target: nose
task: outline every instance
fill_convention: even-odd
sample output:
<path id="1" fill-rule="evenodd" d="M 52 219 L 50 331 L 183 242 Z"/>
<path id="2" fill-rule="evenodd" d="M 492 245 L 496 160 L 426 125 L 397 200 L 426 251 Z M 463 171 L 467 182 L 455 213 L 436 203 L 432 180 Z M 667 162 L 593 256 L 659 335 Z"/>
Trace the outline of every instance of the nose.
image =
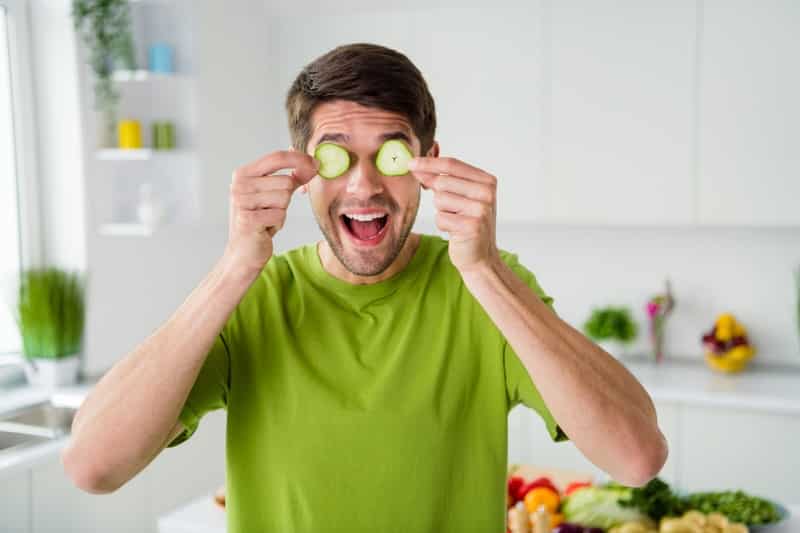
<path id="1" fill-rule="evenodd" d="M 361 199 L 366 200 L 370 199 L 374 195 L 382 193 L 384 188 L 382 180 L 374 163 L 367 158 L 360 158 L 358 162 L 354 166 L 348 178 L 346 190 L 348 194 Z"/>

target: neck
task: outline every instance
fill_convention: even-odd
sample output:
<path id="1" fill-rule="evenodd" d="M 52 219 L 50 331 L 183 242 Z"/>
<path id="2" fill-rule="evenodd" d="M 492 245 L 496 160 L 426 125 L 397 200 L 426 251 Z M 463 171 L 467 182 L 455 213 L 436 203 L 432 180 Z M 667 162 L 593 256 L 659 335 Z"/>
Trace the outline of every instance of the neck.
<path id="1" fill-rule="evenodd" d="M 393 276 L 404 269 L 408 264 L 416 251 L 421 239 L 421 234 L 411 233 L 406 240 L 401 251 L 389 267 L 379 274 L 372 276 L 363 276 L 355 274 L 346 269 L 329 247 L 327 241 L 323 240 L 317 243 L 317 251 L 324 270 L 336 278 L 355 285 L 362 284 L 371 284 L 380 282 Z"/>

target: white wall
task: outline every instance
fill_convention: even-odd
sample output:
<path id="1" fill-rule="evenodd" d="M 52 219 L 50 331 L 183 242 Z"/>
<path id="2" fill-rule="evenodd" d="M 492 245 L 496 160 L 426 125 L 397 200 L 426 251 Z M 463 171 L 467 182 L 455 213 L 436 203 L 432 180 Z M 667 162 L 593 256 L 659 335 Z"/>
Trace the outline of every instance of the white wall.
<path id="1" fill-rule="evenodd" d="M 82 142 L 81 104 L 86 100 L 79 92 L 78 55 L 74 33 L 68 19 L 71 4 L 70 0 L 31 0 L 30 5 L 31 15 L 32 60 L 37 126 L 38 183 L 41 232 L 44 246 L 43 261 L 65 267 L 82 269 L 86 267 L 86 214 L 84 170 Z"/>
<path id="2" fill-rule="evenodd" d="M 503 179 L 527 170 L 533 192 L 547 167 L 542 162 L 555 139 L 542 124 L 548 112 L 538 113 L 536 103 L 546 96 L 546 71 L 536 65 L 548 30 L 541 15 L 549 2 L 501 2 L 489 7 L 427 7 L 423 2 L 385 10 L 354 1 L 335 11 L 252 0 L 233 2 L 204 2 L 197 4 L 197 95 L 203 219 L 195 229 L 167 230 L 148 239 L 100 238 L 88 227 L 89 265 L 93 276 L 87 343 L 88 369 L 95 372 L 108 367 L 163 321 L 209 268 L 222 249 L 226 238 L 227 186 L 233 169 L 267 152 L 289 146 L 282 104 L 289 84 L 301 66 L 337 44 L 362 40 L 384 43 L 406 52 L 425 74 L 437 101 L 440 125 L 438 135 L 444 152 L 485 167 Z M 675 228 L 547 227 L 501 221 L 499 244 L 518 253 L 554 297 L 559 314 L 576 326 L 583 322 L 593 304 L 626 304 L 632 306 L 645 328 L 642 304 L 668 277 L 672 280 L 679 306 L 669 323 L 668 356 L 699 358 L 698 338 L 720 312 L 732 311 L 747 325 L 758 349 L 759 361 L 800 365 L 800 350 L 794 325 L 792 268 L 800 263 L 799 229 Z M 278 239 L 279 250 L 319 237 L 303 196 L 293 203 L 292 219 Z M 516 199 L 500 207 L 500 219 L 515 219 L 526 209 L 548 211 L 550 198 L 544 192 Z M 430 230 L 431 201 L 422 204 L 423 228 Z M 674 88 L 665 83 L 642 86 L 668 96 Z M 694 146 L 688 146 L 677 169 L 686 168 Z M 558 129 L 558 146 L 562 147 L 570 132 Z M 677 135 L 686 121 L 674 121 L 670 135 Z M 612 139 L 615 134 L 612 121 L 608 129 L 595 130 Z M 677 7 L 693 17 L 691 1 Z M 686 101 L 686 86 L 681 86 L 680 98 Z M 661 39 L 671 30 L 659 28 Z M 644 335 L 637 347 L 647 348 Z M 687 143 L 696 142 L 687 131 Z M 570 44 L 580 51 L 581 42 Z"/>
<path id="3" fill-rule="evenodd" d="M 731 311 L 745 324 L 758 351 L 758 361 L 800 366 L 800 339 L 796 324 L 792 270 L 800 265 L 800 228 L 693 227 L 691 219 L 698 206 L 677 201 L 691 196 L 693 164 L 699 158 L 692 99 L 699 82 L 693 73 L 699 48 L 694 39 L 701 21 L 698 2 L 629 2 L 611 11 L 600 2 L 500 2 L 489 8 L 431 8 L 415 2 L 401 10 L 366 8 L 353 1 L 342 12 L 317 15 L 310 9 L 274 7 L 269 27 L 271 68 L 281 91 L 286 89 L 302 66 L 336 45 L 359 41 L 377 42 L 402 50 L 421 68 L 436 100 L 439 124 L 437 135 L 444 154 L 461 158 L 497 174 L 501 188 L 511 180 L 531 181 L 523 198 L 505 197 L 499 207 L 499 244 L 518 253 L 554 297 L 559 314 L 575 326 L 582 324 L 593 305 L 622 304 L 630 306 L 639 319 L 641 335 L 633 350 L 645 352 L 649 349 L 644 304 L 670 277 L 678 304 L 668 323 L 667 356 L 700 359 L 700 338 L 721 312 Z M 586 212 L 606 212 L 609 225 L 632 219 L 649 220 L 648 227 L 539 225 L 516 222 L 523 214 L 551 213 L 558 194 L 571 191 L 596 174 L 588 189 L 568 194 L 572 212 L 560 205 L 554 219 L 583 220 Z M 647 34 L 667 48 L 652 60 L 635 51 Z M 618 175 L 598 173 L 595 168 L 614 168 L 629 174 L 642 173 L 641 184 L 615 181 Z M 305 224 L 286 242 L 297 243 L 319 237 L 313 224 Z M 592 57 L 571 62 L 595 70 L 593 77 L 553 62 L 555 58 Z M 764 5 L 762 17 L 775 19 L 792 9 L 787 3 Z M 419 216 L 423 229 L 431 230 L 432 204 L 425 193 Z M 273 115 L 281 112 L 283 91 L 272 102 L 253 99 L 253 107 L 269 106 Z M 627 28 L 632 22 L 617 16 L 627 10 L 649 24 L 648 28 Z M 294 216 L 309 218 L 306 198 L 292 208 Z M 288 143 L 288 133 L 283 129 L 277 147 Z M 581 86 L 589 78 L 603 85 Z M 608 28 L 616 28 L 622 36 L 616 39 Z M 554 188 L 553 179 L 570 181 Z M 585 94 L 594 94 L 597 100 L 582 100 Z M 786 165 L 786 182 L 794 168 Z M 622 190 L 618 197 L 603 190 Z M 592 107 L 608 111 L 591 114 Z M 284 231 L 296 231 L 290 222 Z M 595 204 L 611 199 L 609 206 Z"/>

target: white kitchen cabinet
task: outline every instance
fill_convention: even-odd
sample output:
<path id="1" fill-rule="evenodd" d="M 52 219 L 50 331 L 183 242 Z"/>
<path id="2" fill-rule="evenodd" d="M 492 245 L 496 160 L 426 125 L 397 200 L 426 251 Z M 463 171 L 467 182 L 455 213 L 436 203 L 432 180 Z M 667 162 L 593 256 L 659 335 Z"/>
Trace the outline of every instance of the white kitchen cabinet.
<path id="1" fill-rule="evenodd" d="M 704 407 L 695 406 L 685 409 L 682 419 L 679 458 L 684 487 L 689 491 L 742 489 L 747 492 L 787 503 L 800 502 L 800 414 L 774 414 L 767 411 Z"/>
<path id="2" fill-rule="evenodd" d="M 536 413 L 524 407 L 516 407 L 509 416 L 509 464 L 520 463 L 538 466 L 589 472 L 601 477 L 605 476 L 603 472 L 589 461 L 572 442 L 552 442 L 541 420 Z M 659 425 L 668 441 L 671 453 L 659 476 L 670 484 L 678 483 L 677 459 L 679 406 L 675 404 L 655 401 Z"/>
<path id="3" fill-rule="evenodd" d="M 693 223 L 693 138 L 696 7 L 695 0 L 597 2 L 590 0 L 552 0 L 546 3 L 544 27 L 547 32 L 543 59 L 546 85 L 542 102 L 542 111 L 546 185 L 543 191 L 528 188 L 527 196 L 545 194 L 547 223 L 631 225 L 684 225 Z"/>
<path id="4" fill-rule="evenodd" d="M 12 533 L 29 533 L 30 503 L 29 497 L 30 493 L 30 474 L 26 469 L 9 474 L 0 474 L 0 531 Z"/>
<path id="5" fill-rule="evenodd" d="M 225 413 L 221 411 L 210 414 L 203 419 L 197 433 L 188 441 L 173 449 L 165 450 L 143 471 L 112 494 L 95 495 L 79 490 L 65 474 L 59 457 L 53 456 L 30 470 L 31 476 L 31 507 L 32 533 L 107 533 L 157 533 L 157 516 L 214 490 L 224 482 L 225 444 Z M 0 529 L 6 525 L 4 516 Z"/>
<path id="6" fill-rule="evenodd" d="M 143 473 L 148 479 L 151 500 L 150 509 L 151 517 L 155 518 L 199 496 L 212 492 L 224 483 L 225 475 L 225 451 L 226 411 L 216 411 L 206 415 L 201 421 L 198 430 L 189 440 L 174 448 L 164 450 L 148 467 Z"/>
<path id="7" fill-rule="evenodd" d="M 698 197 L 699 223 L 712 225 L 787 226 L 800 225 L 800 159 L 797 154 L 800 149 L 800 71 L 797 67 L 797 57 L 800 46 L 800 3 L 794 0 L 776 0 L 769 2 L 753 2 L 749 0 L 707 0 L 701 3 L 703 25 L 700 47 Z"/>
<path id="8" fill-rule="evenodd" d="M 104 495 L 93 495 L 82 491 L 73 485 L 70 479 L 65 475 L 59 457 L 55 456 L 36 466 L 32 471 L 32 503 L 31 507 L 32 533 L 62 533 L 73 532 L 78 533 L 108 531 L 137 533 L 154 531 L 148 523 L 147 507 L 149 494 L 143 478 L 137 477 L 113 493 Z"/>

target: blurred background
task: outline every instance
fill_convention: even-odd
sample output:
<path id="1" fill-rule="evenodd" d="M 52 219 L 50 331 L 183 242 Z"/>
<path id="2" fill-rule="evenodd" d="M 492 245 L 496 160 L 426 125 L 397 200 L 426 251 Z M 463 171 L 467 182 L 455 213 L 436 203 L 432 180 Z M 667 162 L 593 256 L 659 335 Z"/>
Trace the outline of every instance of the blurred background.
<path id="1" fill-rule="evenodd" d="M 402 2 L 251 0 L 130 0 L 127 20 L 103 20 L 117 37 L 109 44 L 98 37 L 97 18 L 79 21 L 71 0 L 0 0 L 0 277 L 5 304 L 0 307 L 0 350 L 7 362 L 28 351 L 20 331 L 16 295 L 29 270 L 43 265 L 80 273 L 85 280 L 83 334 L 78 358 L 80 382 L 58 385 L 74 398 L 170 316 L 221 254 L 227 238 L 228 185 L 234 168 L 290 144 L 283 104 L 288 87 L 303 66 L 340 43 L 373 42 L 403 51 L 421 70 L 436 101 L 441 151 L 498 175 L 498 243 L 517 254 L 552 298 L 559 315 L 622 359 L 653 395 L 672 454 L 660 477 L 682 490 L 743 489 L 791 505 L 800 503 L 800 151 L 800 31 L 800 3 L 793 0 L 575 0 Z M 213 413 L 188 443 L 165 452 L 136 479 L 111 496 L 84 495 L 65 478 L 56 452 L 63 435 L 46 445 L 0 448 L 0 531 L 156 531 L 159 517 L 165 532 L 181 510 L 208 525 L 218 519 L 208 494 L 224 481 L 224 413 Z M 509 461 L 598 473 L 570 444 L 552 444 L 535 414 L 519 408 L 509 416 Z M 44 385 L 11 362 L 0 367 L 0 412 L 43 398 Z M 280 252 L 321 238 L 305 196 L 297 195 L 276 245 Z M 423 193 L 416 231 L 436 234 L 430 193 Z"/>

